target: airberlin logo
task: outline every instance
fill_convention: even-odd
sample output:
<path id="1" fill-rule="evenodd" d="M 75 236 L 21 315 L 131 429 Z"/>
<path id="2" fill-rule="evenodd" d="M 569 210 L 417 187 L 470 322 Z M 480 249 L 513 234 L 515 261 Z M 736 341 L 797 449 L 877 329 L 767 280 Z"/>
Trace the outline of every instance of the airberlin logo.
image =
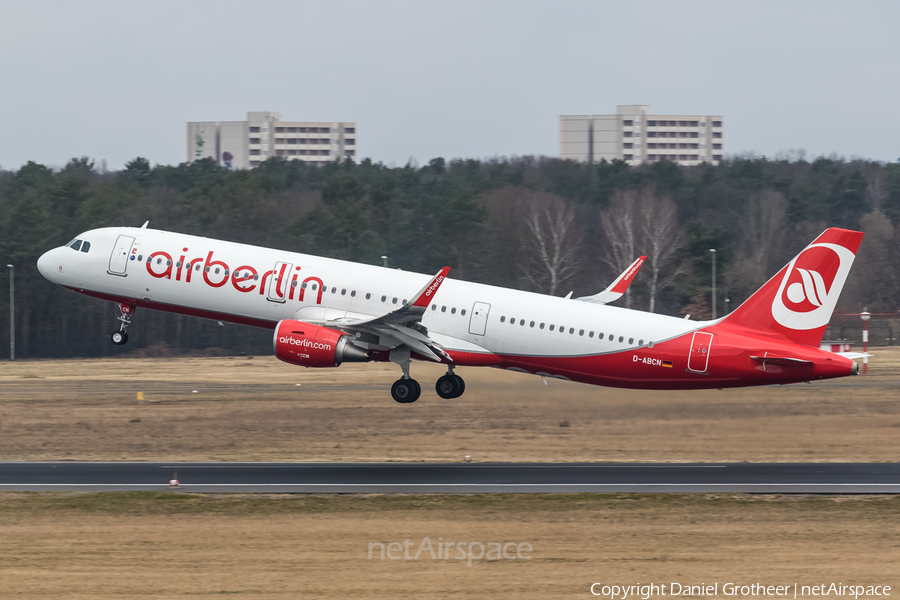
<path id="1" fill-rule="evenodd" d="M 440 285 L 444 279 L 443 275 L 435 278 L 435 279 L 432 283 L 426 290 L 424 295 L 427 297 L 430 297 Z"/>
<path id="2" fill-rule="evenodd" d="M 848 275 L 855 255 L 843 246 L 828 243 L 812 244 L 798 255 L 788 266 L 772 305 L 772 314 L 776 321 L 783 326 L 795 330 L 810 330 L 827 325 L 835 308 L 839 295 Z"/>
<path id="3" fill-rule="evenodd" d="M 287 336 L 283 336 L 279 338 L 279 342 L 290 345 L 303 346 L 301 347 L 325 350 L 331 350 L 332 346 L 329 344 L 325 344 L 317 342 L 312 342 L 306 338 L 298 339 Z"/>

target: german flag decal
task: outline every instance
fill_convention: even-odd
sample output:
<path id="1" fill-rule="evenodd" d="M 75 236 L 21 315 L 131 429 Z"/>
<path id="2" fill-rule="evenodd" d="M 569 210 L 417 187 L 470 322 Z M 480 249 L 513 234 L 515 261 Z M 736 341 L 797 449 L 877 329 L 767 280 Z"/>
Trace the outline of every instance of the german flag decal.
<path id="1" fill-rule="evenodd" d="M 673 365 L 672 361 L 662 361 L 662 366 L 668 368 L 672 368 L 673 366 Z"/>

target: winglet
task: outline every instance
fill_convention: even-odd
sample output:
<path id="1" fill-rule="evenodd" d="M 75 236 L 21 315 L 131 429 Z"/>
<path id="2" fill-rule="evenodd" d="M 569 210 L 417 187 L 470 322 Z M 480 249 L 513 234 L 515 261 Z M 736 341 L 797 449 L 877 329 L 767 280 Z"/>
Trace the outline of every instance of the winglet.
<path id="1" fill-rule="evenodd" d="M 625 292 L 636 276 L 647 256 L 640 256 L 609 286 L 601 292 L 592 296 L 576 298 L 577 300 L 601 304 L 606 304 L 620 298 Z"/>
<path id="2" fill-rule="evenodd" d="M 411 306 L 427 308 L 440 286 L 446 278 L 451 267 L 443 267 L 425 287 L 420 290 L 410 303 Z"/>

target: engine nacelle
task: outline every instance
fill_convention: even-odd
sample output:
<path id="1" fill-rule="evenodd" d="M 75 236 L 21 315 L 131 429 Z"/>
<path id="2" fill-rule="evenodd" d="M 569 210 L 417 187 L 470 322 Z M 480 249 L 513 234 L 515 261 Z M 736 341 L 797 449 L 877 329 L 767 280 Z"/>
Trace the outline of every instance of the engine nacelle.
<path id="1" fill-rule="evenodd" d="M 273 344 L 276 357 L 291 364 L 309 367 L 336 367 L 345 362 L 364 362 L 370 360 L 366 350 L 352 344 L 351 338 L 339 331 L 295 320 L 281 320 L 276 327 Z"/>

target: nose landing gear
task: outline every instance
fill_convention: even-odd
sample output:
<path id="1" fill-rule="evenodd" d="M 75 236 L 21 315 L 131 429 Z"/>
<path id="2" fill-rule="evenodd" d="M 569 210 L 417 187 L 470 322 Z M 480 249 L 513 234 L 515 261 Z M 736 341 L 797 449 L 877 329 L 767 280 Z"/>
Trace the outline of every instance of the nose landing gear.
<path id="1" fill-rule="evenodd" d="M 128 342 L 127 328 L 131 323 L 131 317 L 134 313 L 136 309 L 136 305 L 126 304 L 119 304 L 119 306 L 121 313 L 117 320 L 121 322 L 120 329 L 117 331 L 111 334 L 111 340 L 114 345 L 123 345 Z"/>

